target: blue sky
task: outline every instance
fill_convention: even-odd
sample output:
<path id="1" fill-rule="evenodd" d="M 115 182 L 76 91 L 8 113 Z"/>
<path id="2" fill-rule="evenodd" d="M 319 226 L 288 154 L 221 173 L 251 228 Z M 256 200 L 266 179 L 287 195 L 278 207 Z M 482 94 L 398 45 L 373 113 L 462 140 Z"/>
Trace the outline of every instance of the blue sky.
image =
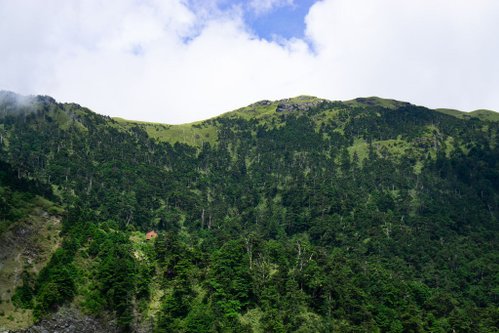
<path id="1" fill-rule="evenodd" d="M 305 18 L 308 13 L 310 8 L 316 1 L 312 0 L 301 0 L 275 7 L 267 12 L 260 13 L 250 10 L 246 10 L 244 16 L 247 23 L 256 34 L 260 37 L 268 40 L 272 40 L 278 37 L 287 39 L 292 38 L 303 38 L 305 30 Z"/>
<path id="2" fill-rule="evenodd" d="M 363 96 L 378 96 L 406 101 L 435 108 L 444 107 L 467 111 L 482 108 L 499 110 L 499 41 L 499 1 L 495 0 L 244 0 L 127 0 L 113 1 L 91 0 L 5 0 L 0 2 L 0 89 L 26 94 L 47 94 L 61 101 L 76 102 L 102 114 L 140 120 L 170 123 L 183 123 L 209 118 L 263 99 L 275 100 L 305 94 L 335 100 L 345 100 Z"/>
<path id="3" fill-rule="evenodd" d="M 188 6 L 194 12 L 207 9 L 212 14 L 228 13 L 236 11 L 240 12 L 242 18 L 248 29 L 258 37 L 271 41 L 279 41 L 283 39 L 300 38 L 304 38 L 305 27 L 305 18 L 313 4 L 319 0 L 235 0 L 211 0 L 206 1 L 200 0 L 190 0 L 186 2 Z"/>

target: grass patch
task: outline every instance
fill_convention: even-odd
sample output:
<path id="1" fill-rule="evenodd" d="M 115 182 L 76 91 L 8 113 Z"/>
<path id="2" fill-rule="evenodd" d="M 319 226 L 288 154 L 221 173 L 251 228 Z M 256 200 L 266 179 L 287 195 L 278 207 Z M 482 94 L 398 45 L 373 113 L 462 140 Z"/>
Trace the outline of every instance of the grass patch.
<path id="1" fill-rule="evenodd" d="M 481 109 L 480 109 L 470 112 L 470 113 L 473 117 L 477 117 L 481 119 L 482 120 L 495 121 L 499 121 L 499 113 L 491 110 Z"/>
<path id="2" fill-rule="evenodd" d="M 399 138 L 394 139 L 375 141 L 371 143 L 376 153 L 379 155 L 386 151 L 392 155 L 398 157 L 405 156 L 407 149 L 410 149 L 412 146 L 406 141 Z M 351 159 L 356 152 L 360 162 L 364 160 L 364 159 L 368 157 L 369 151 L 369 145 L 364 139 L 360 138 L 356 138 L 353 145 L 347 148 L 349 152 Z"/>
<path id="3" fill-rule="evenodd" d="M 364 139 L 360 138 L 356 138 L 353 145 L 347 148 L 351 159 L 355 155 L 353 154 L 357 154 L 358 157 L 360 162 L 361 162 L 368 157 L 368 152 L 369 146 L 367 142 Z"/>
<path id="4" fill-rule="evenodd" d="M 406 150 L 412 147 L 411 144 L 406 141 L 399 138 L 395 139 L 393 139 L 377 141 L 372 144 L 376 147 L 384 147 L 393 155 L 397 156 L 401 156 L 405 154 Z"/>
<path id="5" fill-rule="evenodd" d="M 156 123 L 126 120 L 121 118 L 113 118 L 117 123 L 127 129 L 137 126 L 145 130 L 149 137 L 161 142 L 167 142 L 172 144 L 181 143 L 197 147 L 201 147 L 206 142 L 212 145 L 216 143 L 218 136 L 216 127 L 210 123 L 206 122 L 198 122 L 187 124 L 175 125 L 171 125 Z"/>
<path id="6" fill-rule="evenodd" d="M 389 109 L 396 109 L 407 104 L 407 103 L 391 99 L 386 99 L 374 96 L 373 97 L 357 98 L 353 100 L 345 101 L 344 103 L 350 106 L 357 107 L 366 107 L 377 106 Z"/>
<path id="7" fill-rule="evenodd" d="M 271 117 L 276 114 L 276 110 L 278 103 L 269 101 L 261 101 L 250 105 L 221 115 L 220 118 L 241 118 L 247 120 L 260 120 L 266 118 Z"/>
<path id="8" fill-rule="evenodd" d="M 480 118 L 480 120 L 493 121 L 499 121 L 499 113 L 491 110 L 479 109 L 474 111 L 468 112 L 452 109 L 443 108 L 439 108 L 434 110 L 460 119 Z"/>

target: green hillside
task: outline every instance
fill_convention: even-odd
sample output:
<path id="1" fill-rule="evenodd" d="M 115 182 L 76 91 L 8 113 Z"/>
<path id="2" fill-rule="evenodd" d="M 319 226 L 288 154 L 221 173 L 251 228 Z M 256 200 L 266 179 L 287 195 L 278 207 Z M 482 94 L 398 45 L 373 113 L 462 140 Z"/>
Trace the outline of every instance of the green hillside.
<path id="1" fill-rule="evenodd" d="M 499 113 L 494 111 L 481 109 L 469 112 L 465 112 L 457 110 L 451 109 L 436 109 L 436 111 L 453 116 L 458 118 L 463 119 L 477 118 L 481 120 L 492 121 L 499 121 Z"/>
<path id="2" fill-rule="evenodd" d="M 304 96 L 276 101 L 262 101 L 209 120 L 183 125 L 162 125 L 101 116 L 75 104 L 62 104 L 47 96 L 24 98 L 3 91 L 0 95 L 1 172 L 12 176 L 0 178 L 2 188 L 13 191 L 12 178 L 30 185 L 22 188 L 35 203 L 22 214 L 35 220 L 48 243 L 41 242 L 47 257 L 36 270 L 26 267 L 15 276 L 26 276 L 25 281 L 10 282 L 11 293 L 2 293 L 0 329 L 18 328 L 67 308 L 112 325 L 117 331 L 156 332 L 497 332 L 499 308 L 498 281 L 499 151 L 497 114 L 485 110 L 464 115 L 457 111 L 433 110 L 407 103 L 371 97 L 342 102 Z M 23 219 L 6 214 L 18 206 L 4 195 L 1 208 L 4 238 Z M 155 231 L 158 235 L 147 241 L 146 232 Z M 60 226 L 48 226 L 60 215 Z M 46 215 L 37 209 L 42 199 Z M 35 218 L 37 210 L 46 220 Z"/>

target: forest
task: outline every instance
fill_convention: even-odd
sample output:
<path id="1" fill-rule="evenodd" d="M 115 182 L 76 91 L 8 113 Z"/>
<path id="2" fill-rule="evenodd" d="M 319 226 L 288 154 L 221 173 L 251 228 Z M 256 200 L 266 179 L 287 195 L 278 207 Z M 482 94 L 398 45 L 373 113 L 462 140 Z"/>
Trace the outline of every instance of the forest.
<path id="1" fill-rule="evenodd" d="M 15 93 L 0 93 L 0 234 L 9 231 L 31 210 L 38 196 L 55 204 L 47 213 L 61 217 L 60 244 L 40 271 L 26 264 L 8 301 L 31 314 L 34 323 L 69 305 L 92 317 L 111 322 L 119 332 L 497 332 L 499 325 L 499 248 L 498 231 L 499 195 L 499 122 L 489 115 L 484 117 L 439 111 L 401 102 L 371 98 L 339 103 L 310 97 L 260 102 L 212 119 L 183 127 L 127 121 L 97 114 L 76 104 L 60 103 L 47 96 L 26 97 L 21 103 Z M 158 236 L 146 241 L 147 231 L 156 231 Z"/>

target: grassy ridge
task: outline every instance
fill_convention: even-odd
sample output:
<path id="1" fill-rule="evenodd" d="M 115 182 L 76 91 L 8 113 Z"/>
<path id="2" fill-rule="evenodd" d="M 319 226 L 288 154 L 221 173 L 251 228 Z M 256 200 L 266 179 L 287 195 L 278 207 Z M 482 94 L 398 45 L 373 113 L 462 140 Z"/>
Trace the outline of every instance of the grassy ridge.
<path id="1" fill-rule="evenodd" d="M 206 142 L 212 145 L 216 144 L 218 140 L 218 121 L 225 119 L 239 119 L 256 122 L 256 124 L 268 127 L 282 126 L 282 121 L 279 117 L 278 109 L 280 105 L 300 105 L 311 103 L 330 102 L 313 96 L 300 96 L 277 101 L 261 101 L 236 110 L 225 113 L 209 120 L 177 125 L 171 125 L 159 123 L 130 120 L 117 117 L 112 118 L 123 128 L 128 129 L 136 126 L 145 130 L 150 137 L 161 142 L 182 143 L 200 148 Z M 334 118 L 341 109 L 341 103 L 346 107 L 355 107 L 363 109 L 378 107 L 394 110 L 398 108 L 409 104 L 404 102 L 376 97 L 367 97 L 341 102 L 333 108 L 327 110 L 311 116 L 318 127 Z M 477 118 L 481 120 L 494 121 L 499 121 L 499 113 L 489 110 L 477 110 L 470 112 L 465 112 L 457 110 L 440 108 L 435 111 L 461 119 Z"/>

